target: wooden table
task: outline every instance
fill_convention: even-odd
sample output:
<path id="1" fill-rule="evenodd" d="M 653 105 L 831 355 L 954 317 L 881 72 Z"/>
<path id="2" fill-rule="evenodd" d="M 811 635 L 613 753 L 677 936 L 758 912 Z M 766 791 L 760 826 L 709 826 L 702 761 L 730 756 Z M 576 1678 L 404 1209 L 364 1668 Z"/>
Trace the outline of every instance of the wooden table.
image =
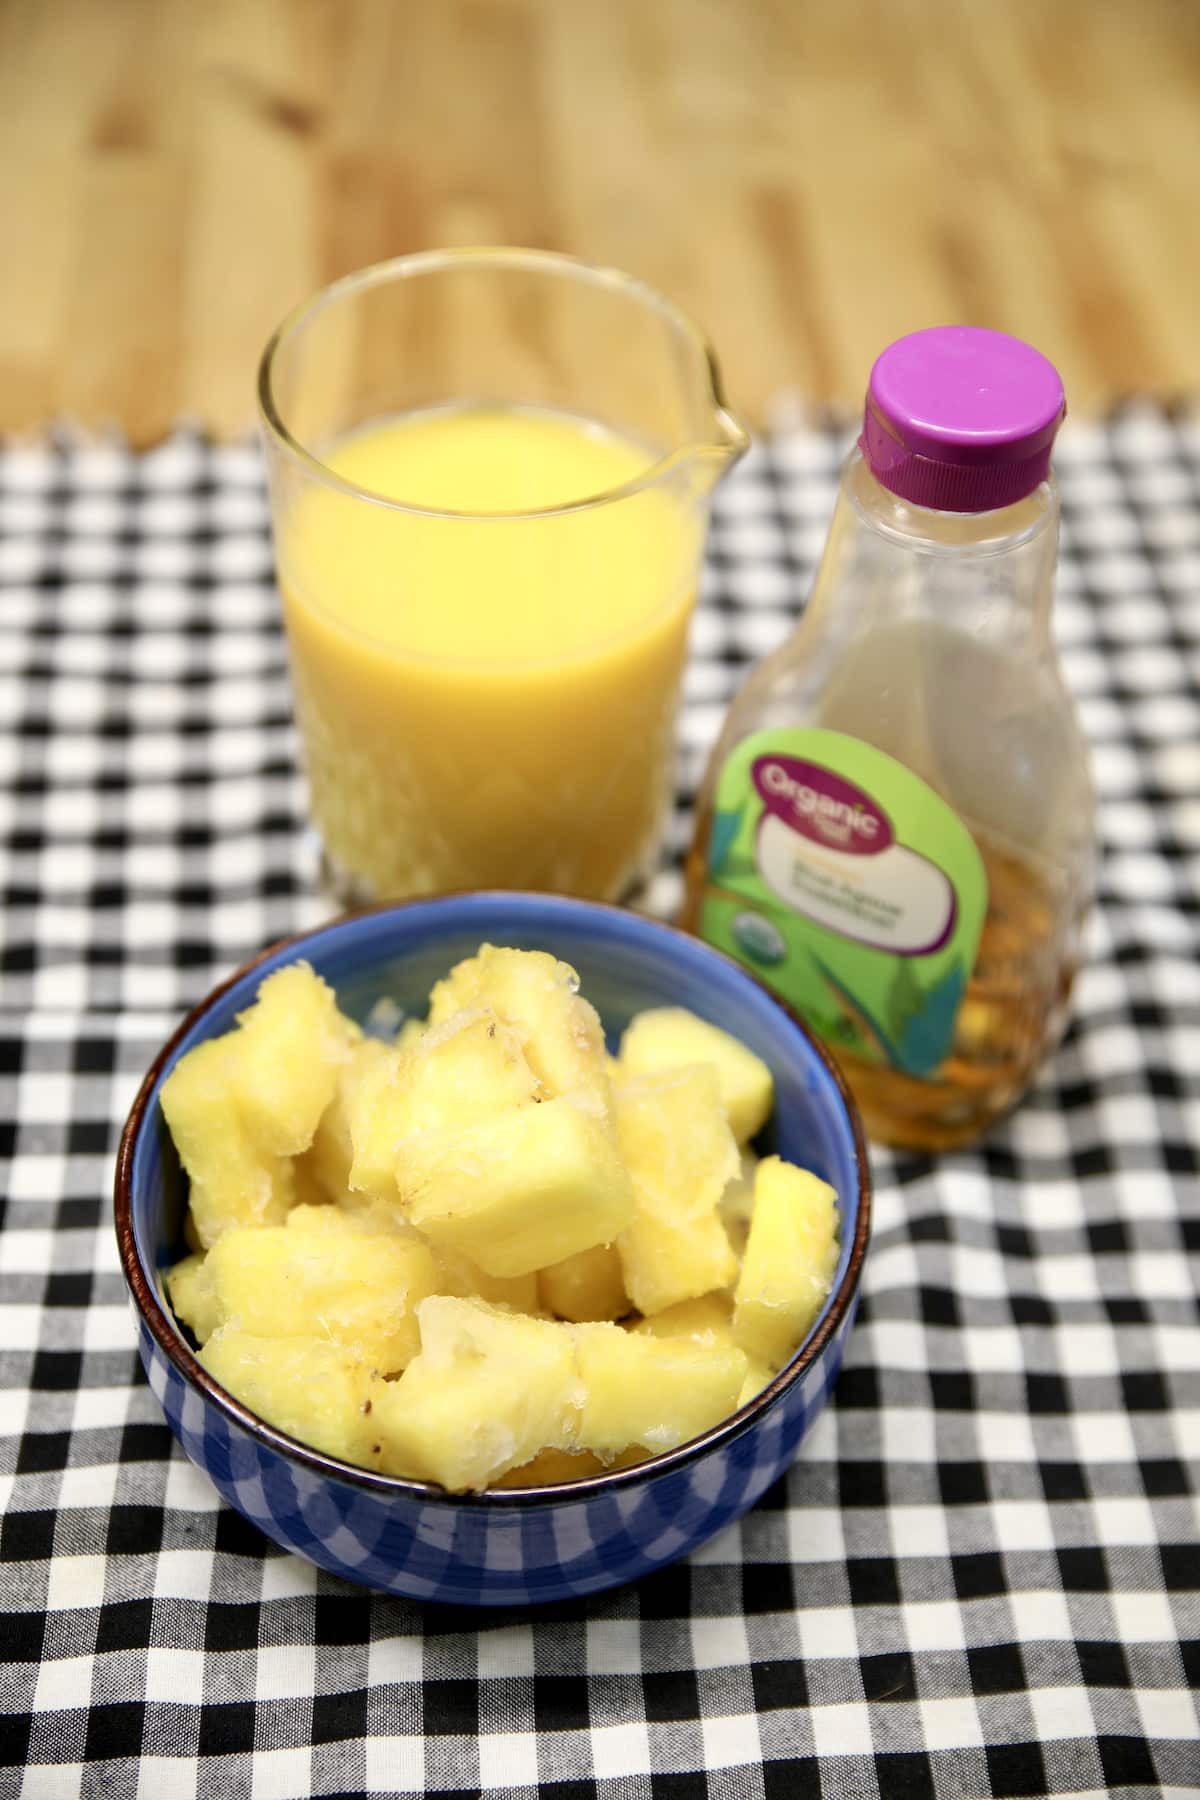
<path id="1" fill-rule="evenodd" d="M 891 337 L 925 323 L 964 318 L 1021 332 L 1058 360 L 1076 412 L 1095 411 L 1134 389 L 1170 396 L 1200 391 L 1200 3 L 1188 0 L 536 0 L 0 0 L 0 430 L 36 428 L 55 418 L 116 423 L 138 443 L 155 440 L 183 413 L 226 435 L 251 424 L 254 363 L 267 332 L 292 303 L 337 274 L 381 257 L 432 245 L 505 241 L 557 247 L 633 269 L 694 310 L 716 340 L 734 404 L 760 424 L 780 396 L 854 406 L 873 355 Z"/>

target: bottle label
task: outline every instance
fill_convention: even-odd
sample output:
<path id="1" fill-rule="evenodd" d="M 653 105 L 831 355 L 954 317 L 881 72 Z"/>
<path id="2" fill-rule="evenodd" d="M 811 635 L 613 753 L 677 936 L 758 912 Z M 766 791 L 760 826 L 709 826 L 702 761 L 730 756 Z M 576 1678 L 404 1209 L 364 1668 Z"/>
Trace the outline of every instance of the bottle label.
<path id="1" fill-rule="evenodd" d="M 987 878 L 979 850 L 961 819 L 924 781 L 885 752 L 843 733 L 816 727 L 756 732 L 739 743 L 720 770 L 697 926 L 701 936 L 749 966 L 835 1048 L 915 1077 L 931 1078 L 950 1051 L 959 1007 L 976 955 L 987 904 Z"/>

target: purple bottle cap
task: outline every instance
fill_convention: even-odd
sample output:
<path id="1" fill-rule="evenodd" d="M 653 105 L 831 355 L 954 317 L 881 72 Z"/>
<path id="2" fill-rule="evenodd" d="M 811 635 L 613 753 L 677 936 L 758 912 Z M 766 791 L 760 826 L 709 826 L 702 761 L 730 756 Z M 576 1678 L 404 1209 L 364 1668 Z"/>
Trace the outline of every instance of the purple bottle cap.
<path id="1" fill-rule="evenodd" d="M 860 446 L 872 471 L 883 486 L 914 504 L 946 512 L 983 512 L 1011 505 L 1028 495 L 1048 476 L 1053 441 L 1066 410 L 1062 382 L 1053 365 L 1036 349 L 1006 334 L 967 325 L 925 329 L 897 340 L 879 355 L 870 375 Z"/>

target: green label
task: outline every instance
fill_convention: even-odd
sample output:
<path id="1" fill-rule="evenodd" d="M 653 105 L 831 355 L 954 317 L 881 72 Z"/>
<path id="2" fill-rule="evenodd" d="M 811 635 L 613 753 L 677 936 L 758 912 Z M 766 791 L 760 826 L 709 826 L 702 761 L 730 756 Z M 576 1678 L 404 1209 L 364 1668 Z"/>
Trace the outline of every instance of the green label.
<path id="1" fill-rule="evenodd" d="M 869 1062 L 931 1078 L 950 1051 L 958 1009 L 975 959 L 987 904 L 987 878 L 978 847 L 958 815 L 912 771 L 872 745 L 833 730 L 796 728 L 755 733 L 736 746 L 719 775 L 709 842 L 707 875 L 697 925 L 702 936 L 749 966 L 830 1043 Z"/>

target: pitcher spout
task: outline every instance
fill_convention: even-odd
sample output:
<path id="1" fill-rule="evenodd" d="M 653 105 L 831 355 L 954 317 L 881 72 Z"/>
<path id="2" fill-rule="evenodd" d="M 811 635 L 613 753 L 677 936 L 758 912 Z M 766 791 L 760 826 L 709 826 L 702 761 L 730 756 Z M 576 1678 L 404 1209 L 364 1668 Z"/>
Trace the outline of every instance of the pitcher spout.
<path id="1" fill-rule="evenodd" d="M 708 434 L 704 440 L 693 447 L 691 454 L 696 482 L 703 490 L 711 491 L 746 453 L 751 443 L 750 434 L 725 402 L 719 368 L 710 350 L 708 355 L 710 390 Z"/>

